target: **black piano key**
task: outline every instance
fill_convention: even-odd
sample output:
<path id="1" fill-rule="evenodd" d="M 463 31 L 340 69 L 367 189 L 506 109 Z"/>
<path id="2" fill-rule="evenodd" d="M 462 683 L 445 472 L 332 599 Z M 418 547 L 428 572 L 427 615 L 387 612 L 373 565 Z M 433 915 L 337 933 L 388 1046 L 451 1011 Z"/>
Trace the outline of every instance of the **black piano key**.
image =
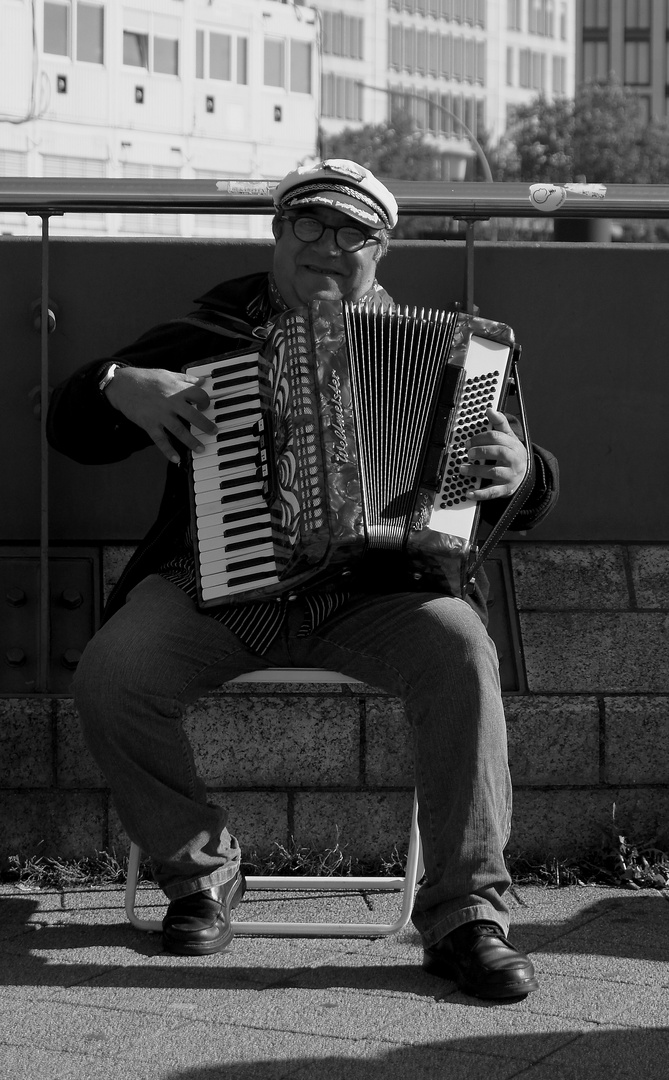
<path id="1" fill-rule="evenodd" d="M 221 520 L 224 525 L 238 521 L 246 521 L 259 516 L 267 518 L 268 513 L 266 505 L 233 512 L 222 513 Z"/>
<path id="2" fill-rule="evenodd" d="M 223 528 L 221 534 L 223 538 L 231 538 L 235 536 L 250 532 L 255 532 L 262 531 L 268 528 L 269 523 L 263 520 L 262 521 L 250 522 L 231 528 Z"/>
<path id="3" fill-rule="evenodd" d="M 269 563 L 275 564 L 275 556 L 271 553 L 264 556 L 257 556 L 253 558 L 245 559 L 229 563 L 226 568 L 227 572 L 231 575 L 251 568 L 256 566 L 260 568 Z"/>

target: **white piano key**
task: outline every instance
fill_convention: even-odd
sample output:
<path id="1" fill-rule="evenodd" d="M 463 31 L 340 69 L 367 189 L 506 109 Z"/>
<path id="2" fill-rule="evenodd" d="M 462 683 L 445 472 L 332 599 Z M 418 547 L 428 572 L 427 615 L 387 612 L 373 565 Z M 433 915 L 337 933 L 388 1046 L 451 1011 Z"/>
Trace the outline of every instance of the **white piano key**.
<path id="1" fill-rule="evenodd" d="M 257 469 L 255 464 L 250 464 L 243 468 L 220 471 L 216 471 L 214 476 L 204 479 L 198 478 L 194 483 L 194 489 L 196 494 L 212 490 L 226 491 L 227 485 L 232 486 L 229 482 L 240 480 L 245 478 L 254 479 L 256 478 Z"/>
<path id="2" fill-rule="evenodd" d="M 275 584 L 279 582 L 279 578 L 274 572 L 262 577 L 255 579 L 255 583 L 246 581 L 240 584 L 236 583 L 220 582 L 216 581 L 208 582 L 206 586 L 202 583 L 201 590 L 203 602 L 214 600 L 226 596 L 246 592 L 255 587 L 262 587 Z"/>
<path id="3" fill-rule="evenodd" d="M 229 467 L 227 467 L 218 459 L 211 457 L 210 461 L 218 463 L 206 465 L 194 471 L 194 482 L 198 482 L 211 479 L 217 477 L 220 479 L 226 476 L 233 475 Z M 249 460 L 248 464 L 255 464 L 255 454 Z M 235 467 L 240 469 L 241 465 Z"/>
<path id="4" fill-rule="evenodd" d="M 235 492 L 217 490 L 199 493 L 195 495 L 195 501 L 196 507 L 217 503 L 223 508 L 241 508 L 252 500 L 262 499 L 262 484 L 259 483 L 251 487 Z M 212 509 L 205 512 L 211 513 Z"/>
<path id="5" fill-rule="evenodd" d="M 272 531 L 269 524 L 262 522 L 257 530 L 247 530 L 233 536 L 226 535 L 223 525 L 218 529 L 206 530 L 211 535 L 203 535 L 202 531 L 198 529 L 198 546 L 200 551 L 211 550 L 226 547 L 232 544 L 244 543 L 251 541 L 264 542 L 271 539 Z"/>
<path id="6" fill-rule="evenodd" d="M 217 551 L 200 552 L 200 564 L 201 574 L 209 574 L 221 572 L 231 573 L 253 572 L 254 566 L 263 565 L 262 560 L 264 556 L 274 556 L 274 545 L 266 542 L 255 548 L 247 551 L 230 553 Z M 230 567 L 240 562 L 249 564 L 245 567 L 233 571 Z"/>

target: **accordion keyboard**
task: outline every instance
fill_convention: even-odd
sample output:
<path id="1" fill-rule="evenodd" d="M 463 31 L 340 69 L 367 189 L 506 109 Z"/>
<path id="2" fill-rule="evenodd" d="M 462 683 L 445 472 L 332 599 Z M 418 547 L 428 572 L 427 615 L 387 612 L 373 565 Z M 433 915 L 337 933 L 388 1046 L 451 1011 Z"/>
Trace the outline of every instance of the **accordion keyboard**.
<path id="1" fill-rule="evenodd" d="M 265 496 L 266 474 L 262 466 L 267 454 L 264 445 L 264 423 L 260 402 L 259 356 L 256 352 L 188 368 L 189 374 L 204 378 L 202 386 L 209 395 L 210 404 L 204 415 L 217 424 L 217 432 L 212 435 L 194 432 L 206 450 L 192 455 L 197 567 L 203 601 L 213 600 L 278 582 L 272 534 L 271 513 Z"/>

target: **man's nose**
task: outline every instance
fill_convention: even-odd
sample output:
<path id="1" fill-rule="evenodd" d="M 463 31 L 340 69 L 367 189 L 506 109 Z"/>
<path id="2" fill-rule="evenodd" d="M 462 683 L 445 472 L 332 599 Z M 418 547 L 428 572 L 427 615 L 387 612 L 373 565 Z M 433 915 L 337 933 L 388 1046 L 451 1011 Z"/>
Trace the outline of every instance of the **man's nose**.
<path id="1" fill-rule="evenodd" d="M 314 242 L 322 249 L 333 253 L 340 254 L 341 250 L 336 242 L 335 227 L 325 226 L 323 234 Z"/>

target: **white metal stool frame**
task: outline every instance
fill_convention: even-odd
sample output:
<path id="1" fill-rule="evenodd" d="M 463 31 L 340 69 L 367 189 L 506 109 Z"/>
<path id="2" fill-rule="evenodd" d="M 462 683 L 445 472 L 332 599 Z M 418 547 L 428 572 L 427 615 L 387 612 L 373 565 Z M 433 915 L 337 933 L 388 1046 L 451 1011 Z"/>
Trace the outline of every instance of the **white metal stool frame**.
<path id="1" fill-rule="evenodd" d="M 393 923 L 284 922 L 233 921 L 235 935 L 321 937 L 319 936 L 370 937 L 388 936 L 401 930 L 408 922 L 411 914 L 416 884 L 423 872 L 422 854 L 418 826 L 417 799 L 414 795 L 406 870 L 404 877 L 354 876 L 347 877 L 319 876 L 246 876 L 247 890 L 344 892 L 359 891 L 403 891 L 400 914 Z M 355 683 L 354 679 L 336 672 L 318 669 L 274 668 L 249 673 L 236 677 L 231 683 L 275 682 L 296 683 Z M 128 919 L 134 927 L 143 931 L 162 931 L 162 920 L 140 918 L 136 913 L 135 908 L 141 850 L 133 842 L 130 848 L 125 897 L 125 908 Z"/>

